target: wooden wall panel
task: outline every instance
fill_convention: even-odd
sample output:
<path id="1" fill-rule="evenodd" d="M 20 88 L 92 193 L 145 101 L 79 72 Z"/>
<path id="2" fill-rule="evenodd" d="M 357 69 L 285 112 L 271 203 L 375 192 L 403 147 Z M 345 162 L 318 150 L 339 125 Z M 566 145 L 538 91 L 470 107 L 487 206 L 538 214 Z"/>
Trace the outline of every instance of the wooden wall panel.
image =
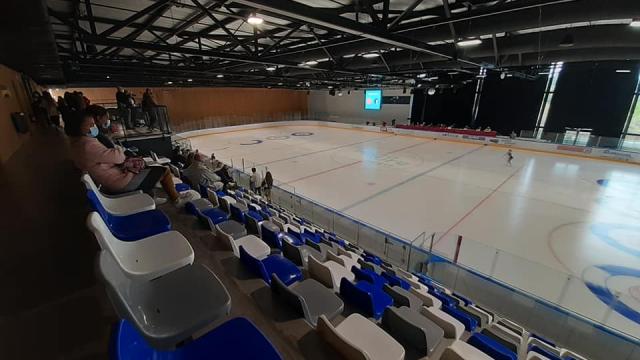
<path id="1" fill-rule="evenodd" d="M 152 88 L 157 103 L 167 106 L 174 131 L 182 131 L 200 128 L 235 125 L 259 122 L 297 119 L 306 117 L 307 111 L 307 95 L 305 91 L 278 89 L 229 88 Z M 61 95 L 66 91 L 81 91 L 94 103 L 115 103 L 115 88 L 84 88 L 80 89 L 63 89 L 54 91 L 55 96 Z M 136 101 L 141 101 L 144 88 L 128 88 L 136 97 Z"/>
<path id="2" fill-rule="evenodd" d="M 27 92 L 21 78 L 21 74 L 7 67 L 0 65 L 0 89 L 9 91 L 9 97 L 0 96 L 0 164 L 9 159 L 12 155 L 29 136 L 29 133 L 25 134 L 18 134 L 13 125 L 10 114 L 14 112 L 24 112 L 29 119 L 31 115 L 30 102 Z M 34 126 L 31 122 L 29 126 Z"/>

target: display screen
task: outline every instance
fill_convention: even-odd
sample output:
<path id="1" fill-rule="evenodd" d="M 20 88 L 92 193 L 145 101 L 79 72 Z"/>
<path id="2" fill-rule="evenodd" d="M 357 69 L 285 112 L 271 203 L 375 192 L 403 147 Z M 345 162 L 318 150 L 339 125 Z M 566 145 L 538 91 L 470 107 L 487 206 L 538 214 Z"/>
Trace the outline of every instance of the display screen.
<path id="1" fill-rule="evenodd" d="M 365 93 L 365 110 L 379 110 L 381 109 L 382 101 L 382 90 L 378 89 L 374 89 L 372 90 L 366 90 Z"/>

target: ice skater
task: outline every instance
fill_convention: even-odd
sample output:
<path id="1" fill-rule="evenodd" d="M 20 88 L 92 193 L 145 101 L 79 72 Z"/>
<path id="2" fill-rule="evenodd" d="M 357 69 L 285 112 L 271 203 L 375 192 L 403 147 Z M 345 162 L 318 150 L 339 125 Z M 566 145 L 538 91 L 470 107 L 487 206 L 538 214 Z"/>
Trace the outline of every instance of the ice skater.
<path id="1" fill-rule="evenodd" d="M 512 162 L 514 158 L 513 154 L 512 149 L 509 149 L 507 153 L 505 155 L 507 158 L 507 164 L 505 164 L 509 167 L 512 167 Z"/>

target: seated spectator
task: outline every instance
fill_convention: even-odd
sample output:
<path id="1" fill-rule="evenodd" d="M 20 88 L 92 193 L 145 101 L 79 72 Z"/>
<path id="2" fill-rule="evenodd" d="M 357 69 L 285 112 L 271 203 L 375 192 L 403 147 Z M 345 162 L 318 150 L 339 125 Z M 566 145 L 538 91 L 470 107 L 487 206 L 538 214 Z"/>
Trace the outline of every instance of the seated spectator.
<path id="1" fill-rule="evenodd" d="M 108 148 L 114 148 L 115 144 L 111 138 L 111 123 L 107 111 L 104 107 L 97 105 L 89 105 L 85 111 L 85 115 L 86 114 L 93 117 L 94 121 L 98 128 L 99 132 L 96 138 L 103 145 Z"/>
<path id="2" fill-rule="evenodd" d="M 491 132 L 492 131 L 491 127 L 487 126 L 484 130 L 486 132 Z"/>
<path id="3" fill-rule="evenodd" d="M 217 171 L 222 168 L 223 164 L 223 163 L 217 160 L 214 153 L 212 153 L 211 156 L 209 165 L 213 171 Z"/>
<path id="4" fill-rule="evenodd" d="M 176 191 L 171 174 L 168 168 L 157 166 L 145 167 L 143 159 L 137 158 L 126 158 L 122 147 L 107 148 L 96 139 L 99 133 L 98 127 L 90 114 L 83 114 L 67 125 L 67 132 L 71 137 L 72 156 L 77 167 L 87 172 L 104 191 L 114 194 L 140 190 L 151 195 L 156 183 L 160 182 L 171 200 L 178 206 L 182 206 L 187 202 L 195 199 L 193 191 L 180 194 Z M 162 202 L 162 198 L 157 201 Z"/>
<path id="5" fill-rule="evenodd" d="M 187 177 L 190 182 L 195 186 L 199 184 L 209 187 L 209 186 L 214 187 L 214 183 L 221 182 L 221 178 L 211 169 L 206 165 L 207 159 L 203 154 L 198 153 L 194 153 L 193 159 L 190 166 L 183 170 L 183 175 Z"/>
<path id="6" fill-rule="evenodd" d="M 183 155 L 182 150 L 179 146 L 177 146 L 172 149 L 171 162 L 177 165 L 182 168 L 184 167 L 187 161 L 185 156 Z"/>

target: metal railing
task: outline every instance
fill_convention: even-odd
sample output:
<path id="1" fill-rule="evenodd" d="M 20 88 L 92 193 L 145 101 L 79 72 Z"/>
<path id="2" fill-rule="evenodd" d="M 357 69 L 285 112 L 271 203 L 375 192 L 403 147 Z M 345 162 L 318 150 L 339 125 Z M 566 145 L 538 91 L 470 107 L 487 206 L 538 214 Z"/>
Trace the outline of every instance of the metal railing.
<path id="1" fill-rule="evenodd" d="M 638 338 L 640 327 L 612 310 L 617 304 L 604 305 L 591 292 L 583 280 L 559 270 L 489 246 L 483 243 L 466 238 L 457 246 L 459 235 L 423 232 L 412 239 L 406 239 L 396 234 L 350 216 L 299 194 L 294 186 L 275 181 L 272 191 L 272 202 L 378 256 L 385 261 L 410 271 L 424 273 L 458 292 L 537 333 L 552 339 L 561 346 L 571 349 L 591 359 L 633 359 L 640 350 Z M 239 186 L 249 188 L 249 170 L 254 167 L 263 175 L 269 168 L 240 159 L 222 159 L 231 165 L 233 176 Z M 618 294 L 618 303 L 623 304 L 635 301 L 627 294 Z"/>
<path id="2" fill-rule="evenodd" d="M 538 134 L 533 130 L 522 130 L 519 135 L 519 139 L 555 144 L 571 146 L 577 146 L 608 149 L 633 152 L 640 152 L 640 136 L 630 134 L 617 137 L 611 137 L 599 136 L 581 133 L 548 132 L 544 131 Z"/>

